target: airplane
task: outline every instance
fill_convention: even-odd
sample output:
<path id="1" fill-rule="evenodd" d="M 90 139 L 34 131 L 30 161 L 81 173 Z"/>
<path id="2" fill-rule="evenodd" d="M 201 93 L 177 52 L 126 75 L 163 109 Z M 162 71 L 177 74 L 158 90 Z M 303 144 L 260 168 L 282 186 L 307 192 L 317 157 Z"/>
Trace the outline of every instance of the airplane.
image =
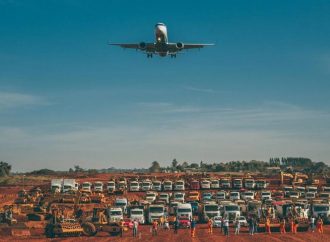
<path id="1" fill-rule="evenodd" d="M 176 43 L 172 43 L 168 42 L 167 26 L 163 23 L 157 23 L 155 26 L 155 42 L 153 43 L 139 42 L 141 43 L 110 43 L 108 45 L 119 46 L 125 49 L 134 49 L 139 50 L 146 53 L 148 58 L 152 58 L 154 54 L 163 57 L 169 56 L 172 58 L 176 58 L 177 54 L 183 50 L 194 49 L 200 49 L 207 46 L 212 46 L 215 44 L 190 44 L 180 42 Z"/>

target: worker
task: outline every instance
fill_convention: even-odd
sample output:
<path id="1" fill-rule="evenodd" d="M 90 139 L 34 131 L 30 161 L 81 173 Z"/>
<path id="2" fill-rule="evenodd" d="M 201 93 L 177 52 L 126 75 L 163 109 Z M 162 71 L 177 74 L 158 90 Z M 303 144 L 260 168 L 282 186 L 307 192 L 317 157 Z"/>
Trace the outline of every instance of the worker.
<path id="1" fill-rule="evenodd" d="M 153 236 L 157 236 L 158 234 L 158 224 L 159 224 L 157 220 L 154 220 L 152 224 L 152 234 Z"/>
<path id="2" fill-rule="evenodd" d="M 194 238 L 195 238 L 196 224 L 196 222 L 194 218 L 191 220 L 191 237 Z"/>
<path id="3" fill-rule="evenodd" d="M 271 219 L 267 218 L 265 224 L 266 233 L 272 234 L 271 233 L 270 220 Z"/>
<path id="4" fill-rule="evenodd" d="M 133 222 L 133 237 L 137 237 L 138 231 L 138 226 L 139 224 L 137 220 L 135 219 Z"/>
<path id="5" fill-rule="evenodd" d="M 164 218 L 162 215 L 160 218 L 160 224 L 159 224 L 162 229 L 164 225 Z"/>
<path id="6" fill-rule="evenodd" d="M 315 230 L 315 217 L 312 216 L 310 219 L 310 226 L 313 233 Z"/>
<path id="7" fill-rule="evenodd" d="M 240 229 L 240 224 L 239 220 L 236 220 L 235 223 L 235 235 L 239 235 Z"/>
<path id="8" fill-rule="evenodd" d="M 280 223 L 280 232 L 281 234 L 285 234 L 286 232 L 285 225 L 286 227 L 286 222 L 284 218 L 283 218 Z"/>
<path id="9" fill-rule="evenodd" d="M 249 217 L 248 221 L 249 233 L 251 235 L 255 234 L 254 233 L 254 221 L 252 217 Z"/>
<path id="10" fill-rule="evenodd" d="M 319 219 L 317 221 L 317 229 L 319 233 L 323 233 L 323 221 L 321 217 L 319 217 Z"/>
<path id="11" fill-rule="evenodd" d="M 124 227 L 124 221 L 122 218 L 120 221 L 120 237 L 123 237 Z"/>
<path id="12" fill-rule="evenodd" d="M 164 227 L 164 229 L 169 230 L 170 228 L 168 218 L 165 218 Z"/>
<path id="13" fill-rule="evenodd" d="M 223 225 L 224 231 L 224 235 L 229 236 L 229 221 L 226 217 L 223 222 L 224 226 Z"/>
<path id="14" fill-rule="evenodd" d="M 107 219 L 105 215 L 105 211 L 103 210 L 101 211 L 100 211 L 99 215 L 99 219 L 101 224 L 106 224 L 107 223 Z"/>
<path id="15" fill-rule="evenodd" d="M 259 218 L 253 218 L 254 228 L 254 233 L 258 233 Z"/>
<path id="16" fill-rule="evenodd" d="M 213 220 L 211 219 L 209 219 L 207 224 L 208 226 L 208 233 L 212 234 L 213 232 Z"/>
<path id="17" fill-rule="evenodd" d="M 178 233 L 179 223 L 178 219 L 175 219 L 174 224 L 174 233 L 177 234 Z"/>
<path id="18" fill-rule="evenodd" d="M 296 234 L 298 229 L 299 221 L 297 218 L 294 220 L 294 233 Z"/>

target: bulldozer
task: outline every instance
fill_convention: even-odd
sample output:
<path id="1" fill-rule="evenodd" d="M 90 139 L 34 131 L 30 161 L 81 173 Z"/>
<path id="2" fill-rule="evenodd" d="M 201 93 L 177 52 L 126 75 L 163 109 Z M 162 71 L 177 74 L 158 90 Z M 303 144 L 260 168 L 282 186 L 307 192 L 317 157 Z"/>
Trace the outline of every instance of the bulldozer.
<path id="1" fill-rule="evenodd" d="M 93 210 L 93 214 L 91 220 L 92 221 L 86 221 L 81 224 L 81 225 L 83 229 L 83 234 L 87 236 L 94 236 L 100 231 L 108 232 L 111 236 L 118 236 L 123 228 L 121 228 L 120 224 L 117 222 L 110 222 L 110 209 L 108 208 L 94 208 Z"/>
<path id="2" fill-rule="evenodd" d="M 64 218 L 63 216 L 59 216 L 59 209 L 53 209 L 52 212 L 52 217 L 47 225 L 46 224 L 45 231 L 45 235 L 50 238 L 61 237 L 75 236 L 79 236 L 83 234 L 83 229 L 81 225 L 76 219 L 72 218 Z"/>

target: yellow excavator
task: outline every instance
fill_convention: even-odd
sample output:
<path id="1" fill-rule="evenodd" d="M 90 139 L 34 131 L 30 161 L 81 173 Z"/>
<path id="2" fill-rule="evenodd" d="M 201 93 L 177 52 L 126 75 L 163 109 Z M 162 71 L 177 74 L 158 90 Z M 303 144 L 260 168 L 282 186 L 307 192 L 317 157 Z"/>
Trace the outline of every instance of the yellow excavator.
<path id="1" fill-rule="evenodd" d="M 305 183 L 303 182 L 309 179 L 308 175 L 300 173 L 297 172 L 293 174 L 289 173 L 286 173 L 281 171 L 280 173 L 281 179 L 281 185 L 285 184 L 284 183 L 284 179 L 285 177 L 289 177 L 290 179 L 290 183 L 292 183 L 292 185 L 297 185 Z"/>

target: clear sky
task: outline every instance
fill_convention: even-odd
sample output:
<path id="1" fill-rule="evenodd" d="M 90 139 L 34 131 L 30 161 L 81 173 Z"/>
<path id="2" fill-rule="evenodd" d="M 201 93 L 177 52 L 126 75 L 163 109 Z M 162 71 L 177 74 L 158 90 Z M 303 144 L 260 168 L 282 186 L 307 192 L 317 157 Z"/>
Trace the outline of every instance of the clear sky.
<path id="1" fill-rule="evenodd" d="M 269 1 L 207 1 L 147 1 L 100 0 L 96 1 L 72 0 L 0 0 L 0 159 L 11 163 L 17 171 L 45 168 L 65 170 L 77 163 L 85 168 L 130 167 L 147 167 L 154 159 L 167 166 L 174 157 L 181 161 L 202 161 L 212 162 L 255 159 L 266 160 L 273 156 L 305 156 L 317 161 L 330 162 L 330 1 L 279 0 Z M 159 58 L 148 59 L 141 53 L 109 46 L 106 42 L 129 42 L 154 41 L 154 24 L 161 21 L 167 25 L 170 41 L 216 43 L 214 47 L 186 52 L 175 59 Z"/>

